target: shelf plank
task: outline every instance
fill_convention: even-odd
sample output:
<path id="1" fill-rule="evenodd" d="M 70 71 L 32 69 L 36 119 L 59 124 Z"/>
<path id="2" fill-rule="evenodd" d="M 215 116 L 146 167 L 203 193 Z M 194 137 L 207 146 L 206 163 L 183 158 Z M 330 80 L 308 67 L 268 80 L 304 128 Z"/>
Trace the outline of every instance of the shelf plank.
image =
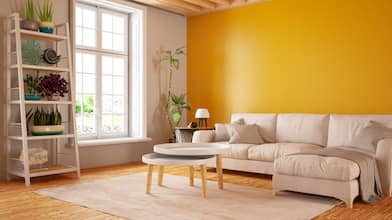
<path id="1" fill-rule="evenodd" d="M 73 138 L 74 136 L 74 134 L 63 134 L 61 135 L 53 135 L 37 136 L 29 136 L 25 139 L 30 140 L 46 140 L 62 138 Z M 24 138 L 21 136 L 9 136 L 9 139 L 16 140 L 21 140 Z"/>
<path id="2" fill-rule="evenodd" d="M 26 38 L 30 38 L 40 40 L 44 40 L 59 41 L 66 40 L 67 38 L 66 36 L 62 35 L 50 34 L 34 31 L 25 30 L 21 29 L 20 32 L 21 36 Z M 11 34 L 15 34 L 15 30 L 13 30 L 12 29 Z"/>
<path id="3" fill-rule="evenodd" d="M 32 65 L 22 64 L 22 68 L 28 70 L 35 70 L 44 71 L 61 72 L 69 72 L 71 71 L 67 68 L 64 68 L 48 66 L 38 66 Z M 13 69 L 17 69 L 18 67 L 18 65 L 11 65 L 10 68 Z"/>
<path id="4" fill-rule="evenodd" d="M 76 167 L 70 166 L 51 166 L 47 168 L 49 169 L 44 170 L 40 170 L 34 171 L 35 170 L 30 171 L 30 177 L 36 177 L 50 175 L 66 173 L 72 172 L 76 172 Z M 23 177 L 24 177 L 24 174 L 22 170 L 9 170 L 9 173 L 16 176 Z"/>
<path id="5" fill-rule="evenodd" d="M 71 105 L 72 103 L 72 101 L 43 101 L 39 100 L 41 101 L 27 101 L 23 102 L 26 104 L 33 105 Z M 15 104 L 17 105 L 21 104 L 21 101 L 19 100 L 15 100 L 10 102 L 11 104 Z"/>

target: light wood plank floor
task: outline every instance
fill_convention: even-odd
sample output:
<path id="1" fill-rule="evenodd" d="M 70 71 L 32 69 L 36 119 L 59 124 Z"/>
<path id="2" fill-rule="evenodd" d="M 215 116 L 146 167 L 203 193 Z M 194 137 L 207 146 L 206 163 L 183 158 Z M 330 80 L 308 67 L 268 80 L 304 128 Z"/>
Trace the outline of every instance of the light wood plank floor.
<path id="1" fill-rule="evenodd" d="M 120 218 L 91 209 L 65 202 L 38 195 L 31 191 L 37 189 L 88 181 L 116 176 L 127 175 L 132 173 L 143 172 L 147 171 L 147 166 L 140 163 L 134 163 L 130 164 L 103 168 L 98 168 L 83 170 L 81 179 L 77 180 L 74 174 L 70 174 L 46 177 L 33 179 L 31 187 L 25 187 L 23 181 L 0 182 L 0 219 L 17 219 L 30 220 L 37 219 L 41 220 L 52 219 L 70 219 L 74 220 L 81 219 L 85 220 L 98 219 L 120 219 Z M 392 197 L 387 197 L 380 201 L 374 205 L 369 205 L 356 201 L 353 209 L 348 209 L 341 205 L 330 210 L 317 217 L 316 220 L 327 219 L 344 219 L 367 220 L 392 219 Z M 224 171 L 224 181 L 231 183 L 256 187 L 271 189 L 271 176 L 230 171 Z M 168 167 L 165 172 L 177 175 L 187 175 L 188 169 L 175 167 Z M 207 172 L 208 179 L 216 181 L 216 176 L 214 172 Z M 199 172 L 195 172 L 195 176 L 199 178 Z"/>

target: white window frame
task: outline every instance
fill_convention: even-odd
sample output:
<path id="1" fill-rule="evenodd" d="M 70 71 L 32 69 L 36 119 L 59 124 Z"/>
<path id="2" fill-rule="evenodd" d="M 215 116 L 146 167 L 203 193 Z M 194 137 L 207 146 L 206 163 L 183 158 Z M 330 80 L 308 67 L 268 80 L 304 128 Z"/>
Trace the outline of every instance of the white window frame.
<path id="1" fill-rule="evenodd" d="M 101 56 L 106 54 L 112 56 L 122 56 L 127 55 L 129 59 L 127 63 L 128 71 L 124 75 L 124 80 L 127 84 L 125 95 L 124 105 L 127 106 L 128 111 L 124 112 L 124 119 L 128 122 L 124 128 L 124 133 L 120 134 L 107 134 L 103 133 L 101 123 L 101 108 L 96 110 L 97 117 L 96 124 L 96 130 L 97 134 L 92 136 L 80 135 L 81 139 L 87 139 L 91 140 L 98 139 L 131 137 L 134 138 L 142 138 L 146 137 L 146 78 L 145 74 L 146 66 L 146 31 L 145 22 L 146 18 L 145 7 L 135 4 L 127 2 L 115 0 L 108 1 L 106 0 L 80 0 L 73 4 L 75 10 L 77 6 L 98 7 L 96 22 L 97 31 L 96 44 L 95 48 L 83 46 L 78 46 L 74 45 L 75 52 L 83 52 L 96 54 L 97 66 L 96 77 L 102 79 L 101 70 Z M 123 52 L 102 49 L 101 34 L 101 12 L 109 10 L 112 15 L 112 10 L 128 14 L 128 31 L 126 31 L 128 41 L 126 46 L 127 50 Z M 102 90 L 101 85 L 97 85 L 96 88 L 97 93 L 95 102 L 98 108 L 100 107 L 102 97 L 98 97 L 98 90 L 100 94 Z M 99 47 L 100 53 L 93 52 Z M 75 25 L 75 16 L 73 16 L 73 22 Z M 76 29 L 76 24 L 74 27 L 74 34 Z M 131 56 L 137 54 L 139 56 Z M 101 80 L 96 81 L 101 83 Z"/>

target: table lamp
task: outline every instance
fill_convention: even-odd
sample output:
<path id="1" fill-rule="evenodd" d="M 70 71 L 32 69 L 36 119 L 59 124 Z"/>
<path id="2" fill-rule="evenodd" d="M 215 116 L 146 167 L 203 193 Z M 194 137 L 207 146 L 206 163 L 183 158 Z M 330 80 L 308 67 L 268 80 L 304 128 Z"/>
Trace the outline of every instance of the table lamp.
<path id="1" fill-rule="evenodd" d="M 204 124 L 204 127 L 207 127 L 207 120 L 210 116 L 208 109 L 204 108 L 199 108 L 196 110 L 195 117 L 197 120 L 198 118 L 198 127 L 203 127 Z"/>

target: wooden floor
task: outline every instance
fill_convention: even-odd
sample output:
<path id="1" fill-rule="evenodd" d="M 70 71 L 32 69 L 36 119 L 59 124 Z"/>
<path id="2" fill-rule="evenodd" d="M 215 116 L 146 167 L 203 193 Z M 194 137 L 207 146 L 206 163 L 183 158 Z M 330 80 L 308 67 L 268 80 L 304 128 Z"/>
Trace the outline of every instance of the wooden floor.
<path id="1" fill-rule="evenodd" d="M 148 167 L 140 163 L 134 163 L 125 165 L 103 168 L 99 168 L 83 170 L 81 179 L 77 180 L 74 174 L 70 174 L 46 177 L 33 179 L 31 187 L 25 187 L 23 181 L 0 182 L 0 220 L 15 219 L 31 220 L 36 219 L 42 220 L 49 219 L 70 219 L 74 220 L 81 219 L 85 220 L 96 219 L 122 219 L 98 211 L 47 197 L 41 196 L 31 192 L 37 189 L 90 181 L 98 179 L 131 174 L 132 173 L 145 172 Z M 365 220 L 392 219 L 392 197 L 387 197 L 380 201 L 374 205 L 369 205 L 356 201 L 353 209 L 348 209 L 341 205 L 330 210 L 315 218 L 316 220 L 327 219 L 346 219 Z M 271 189 L 271 176 L 230 171 L 224 171 L 224 181 L 236 184 Z M 187 168 L 182 168 L 170 167 L 164 171 L 176 175 L 187 175 Z M 216 176 L 214 172 L 208 172 L 207 176 L 209 180 L 216 180 Z M 194 175 L 199 178 L 197 171 Z"/>

